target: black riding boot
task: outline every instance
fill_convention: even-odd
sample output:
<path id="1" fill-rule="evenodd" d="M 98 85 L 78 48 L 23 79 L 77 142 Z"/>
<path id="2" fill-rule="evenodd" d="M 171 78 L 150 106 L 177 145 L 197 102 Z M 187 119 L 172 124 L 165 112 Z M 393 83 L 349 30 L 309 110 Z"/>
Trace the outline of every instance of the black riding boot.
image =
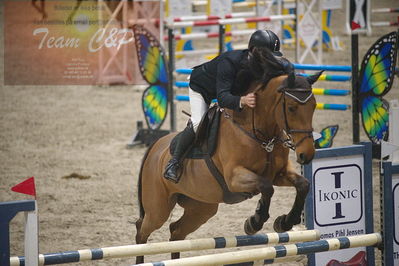
<path id="1" fill-rule="evenodd" d="M 181 135 L 177 142 L 176 147 L 172 155 L 172 158 L 168 163 L 165 170 L 164 175 L 165 178 L 174 182 L 177 183 L 179 180 L 180 175 L 179 172 L 181 165 L 183 157 L 190 146 L 194 141 L 195 137 L 195 133 L 193 129 L 191 124 L 190 124 L 180 133 Z"/>

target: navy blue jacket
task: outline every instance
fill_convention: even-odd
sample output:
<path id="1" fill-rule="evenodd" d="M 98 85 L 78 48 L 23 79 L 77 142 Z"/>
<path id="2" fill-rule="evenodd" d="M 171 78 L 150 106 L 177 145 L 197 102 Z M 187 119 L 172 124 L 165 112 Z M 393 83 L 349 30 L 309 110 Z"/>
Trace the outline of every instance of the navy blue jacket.
<path id="1" fill-rule="evenodd" d="M 235 110 L 239 110 L 240 96 L 231 94 L 234 91 L 239 91 L 240 88 L 234 88 L 235 84 L 235 79 L 238 72 L 243 69 L 248 59 L 248 55 L 249 51 L 247 50 L 235 50 L 226 52 L 218 56 L 212 60 L 198 66 L 194 67 L 191 75 L 189 85 L 191 89 L 201 94 L 209 105 L 212 100 L 216 98 L 220 107 L 227 108 Z"/>

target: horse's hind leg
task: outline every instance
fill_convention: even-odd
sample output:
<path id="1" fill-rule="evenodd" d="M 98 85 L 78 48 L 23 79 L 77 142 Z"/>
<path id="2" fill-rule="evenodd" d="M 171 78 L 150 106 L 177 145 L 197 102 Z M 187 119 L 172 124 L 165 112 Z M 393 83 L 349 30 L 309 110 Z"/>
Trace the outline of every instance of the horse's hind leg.
<path id="1" fill-rule="evenodd" d="M 143 201 L 144 205 L 145 212 L 144 217 L 140 218 L 136 221 L 136 227 L 137 231 L 136 236 L 136 244 L 142 244 L 146 243 L 150 234 L 161 227 L 165 223 L 169 216 L 176 203 L 176 196 L 169 197 L 164 193 L 154 193 L 148 201 Z M 136 264 L 144 263 L 144 256 L 136 256 Z"/>
<path id="2" fill-rule="evenodd" d="M 269 218 L 269 210 L 271 199 L 274 193 L 274 189 L 272 184 L 268 179 L 263 179 L 259 186 L 259 190 L 261 191 L 261 198 L 259 199 L 257 207 L 254 215 L 250 216 L 245 222 L 244 226 L 245 234 L 252 235 L 261 230 L 264 224 Z"/>
<path id="3" fill-rule="evenodd" d="M 170 230 L 171 234 L 170 241 L 183 240 L 187 235 L 196 230 L 202 225 L 206 222 L 217 213 L 218 207 L 217 203 L 213 204 L 197 201 L 186 196 L 180 195 L 177 201 L 180 206 L 184 208 L 184 212 L 180 219 L 170 224 Z M 176 259 L 180 257 L 180 253 L 176 252 L 171 254 L 172 259 Z"/>
<path id="4" fill-rule="evenodd" d="M 308 180 L 302 176 L 298 174 L 293 171 L 287 171 L 286 181 L 287 179 L 296 189 L 297 194 L 292 208 L 288 214 L 277 217 L 274 223 L 274 230 L 277 232 L 284 232 L 292 229 L 293 225 L 299 224 L 301 221 L 301 215 L 303 210 L 306 197 L 308 193 L 310 184 Z"/>

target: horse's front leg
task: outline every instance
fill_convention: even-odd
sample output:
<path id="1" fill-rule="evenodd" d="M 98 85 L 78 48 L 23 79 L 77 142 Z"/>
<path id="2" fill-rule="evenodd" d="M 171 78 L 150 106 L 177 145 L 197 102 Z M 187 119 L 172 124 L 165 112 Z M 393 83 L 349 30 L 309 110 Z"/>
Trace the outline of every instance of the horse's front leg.
<path id="1" fill-rule="evenodd" d="M 270 180 L 260 176 L 247 169 L 243 167 L 238 167 L 234 169 L 229 188 L 233 192 L 249 192 L 255 194 L 260 192 L 262 196 L 259 201 L 254 215 L 250 216 L 245 222 L 244 227 L 245 233 L 249 235 L 255 234 L 257 232 L 262 229 L 264 223 L 268 220 L 269 216 L 269 210 L 271 198 L 274 192 L 273 185 Z"/>
<path id="2" fill-rule="evenodd" d="M 297 192 L 295 200 L 291 210 L 288 214 L 277 217 L 274 223 L 274 230 L 277 232 L 284 232 L 292 229 L 293 225 L 299 224 L 301 221 L 301 216 L 304 206 L 305 200 L 309 190 L 310 185 L 308 180 L 302 176 L 297 173 L 289 166 L 286 172 L 285 178 L 283 178 L 283 182 L 287 182 L 295 187 Z M 277 183 L 276 185 L 281 185 Z"/>
<path id="3" fill-rule="evenodd" d="M 269 179 L 263 178 L 259 185 L 259 190 L 261 193 L 261 198 L 259 199 L 257 207 L 255 211 L 255 214 L 251 216 L 245 221 L 244 228 L 246 234 L 251 235 L 256 233 L 261 230 L 264 224 L 270 217 L 269 212 L 270 205 L 271 199 L 274 193 L 274 189 L 272 184 Z"/>

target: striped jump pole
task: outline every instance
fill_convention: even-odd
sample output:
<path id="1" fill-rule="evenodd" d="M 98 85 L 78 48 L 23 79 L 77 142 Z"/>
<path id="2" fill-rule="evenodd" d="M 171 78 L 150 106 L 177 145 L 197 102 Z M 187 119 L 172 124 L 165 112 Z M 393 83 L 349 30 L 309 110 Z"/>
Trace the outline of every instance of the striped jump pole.
<path id="1" fill-rule="evenodd" d="M 316 105 L 316 109 L 323 110 L 332 110 L 341 111 L 345 111 L 350 109 L 350 105 L 344 104 L 339 104 L 321 103 L 317 103 Z"/>
<path id="2" fill-rule="evenodd" d="M 202 15 L 188 16 L 184 16 L 178 17 L 173 19 L 174 22 L 190 21 L 209 20 L 215 20 L 225 18 L 235 18 L 248 17 L 252 17 L 256 16 L 256 13 L 254 12 L 234 12 L 236 13 L 227 14 L 223 17 L 221 17 L 213 15 Z"/>
<path id="3" fill-rule="evenodd" d="M 69 251 L 57 253 L 39 254 L 39 265 L 50 265 L 77 262 L 113 258 L 133 257 L 138 256 L 188 251 L 199 250 L 227 248 L 248 246 L 270 244 L 285 243 L 303 241 L 313 241 L 321 238 L 318 230 L 306 230 L 304 231 L 297 231 L 282 233 L 274 233 L 247 235 L 228 237 L 221 237 L 201 239 L 176 241 L 144 244 L 88 249 L 73 251 Z M 25 257 L 10 257 L 10 266 L 20 266 L 25 265 Z"/>
<path id="4" fill-rule="evenodd" d="M 350 90 L 342 89 L 331 89 L 317 88 L 313 88 L 312 90 L 315 95 L 320 95 L 339 96 L 345 96 L 350 94 Z M 176 81 L 175 84 L 176 87 L 181 88 L 188 88 L 189 86 L 189 82 L 185 81 Z M 180 96 L 176 98 L 175 99 L 179 101 L 188 101 L 188 98 L 183 97 L 179 97 L 182 96 L 186 96 L 184 95 L 180 95 Z"/>
<path id="5" fill-rule="evenodd" d="M 318 71 L 322 70 L 329 71 L 350 72 L 353 68 L 351 66 L 341 65 L 324 65 L 304 64 L 300 64 L 294 63 L 294 68 L 300 70 L 311 70 Z M 176 72 L 180 74 L 191 74 L 192 70 L 193 69 L 176 69 Z"/>
<path id="6" fill-rule="evenodd" d="M 257 3 L 252 1 L 253 2 L 240 1 L 236 1 L 238 2 L 233 2 L 233 6 L 234 8 L 238 8 L 247 7 L 247 8 L 256 7 L 257 5 Z M 197 0 L 193 2 L 194 7 L 195 6 L 204 6 L 208 4 L 209 3 L 205 0 Z M 266 3 L 271 4 L 269 3 L 275 4 L 275 2 L 273 1 L 264 1 L 260 2 L 259 1 L 258 5 L 263 5 Z M 286 0 L 283 2 L 288 3 L 295 3 L 295 0 Z"/>
<path id="7" fill-rule="evenodd" d="M 266 22 L 275 21 L 290 20 L 295 19 L 295 15 L 289 14 L 291 15 L 275 15 L 264 17 L 237 18 L 218 19 L 214 20 L 196 21 L 190 21 L 174 22 L 169 24 L 168 27 L 171 28 L 175 29 L 189 27 L 197 27 L 206 26 L 219 25 L 236 24 L 256 22 Z"/>
<path id="8" fill-rule="evenodd" d="M 323 110 L 330 110 L 343 111 L 348 110 L 350 109 L 350 105 L 344 104 L 337 104 L 321 103 L 317 103 L 316 105 L 316 109 Z M 176 95 L 175 98 L 175 100 L 180 101 L 189 101 L 189 96 L 187 95 Z"/>
<path id="9" fill-rule="evenodd" d="M 386 27 L 395 26 L 399 26 L 399 22 L 397 21 L 375 21 L 371 22 L 371 24 L 373 27 Z"/>
<path id="10" fill-rule="evenodd" d="M 244 1 L 240 2 L 237 2 L 233 3 L 233 7 L 238 8 L 252 8 L 257 6 L 260 5 L 262 6 L 266 4 L 264 3 L 272 4 L 276 4 L 277 1 L 259 1 L 261 2 L 252 1 L 250 2 Z M 285 0 L 284 3 L 290 3 L 295 4 L 295 0 Z"/>
<path id="11" fill-rule="evenodd" d="M 305 64 L 297 64 L 295 63 L 293 64 L 295 69 L 306 70 L 314 70 L 321 71 L 319 70 L 331 71 L 350 72 L 351 72 L 352 69 L 351 66 L 341 65 L 323 65 Z"/>
<path id="12" fill-rule="evenodd" d="M 217 32 L 195 32 L 197 33 L 177 34 L 175 36 L 175 40 L 195 40 L 202 39 L 219 38 L 221 33 Z M 252 34 L 255 31 L 252 29 L 246 29 L 242 30 L 238 30 L 230 31 L 225 33 L 225 37 L 228 37 L 243 36 Z M 283 45 L 284 44 L 293 43 L 293 40 L 282 40 Z M 168 41 L 168 36 L 165 36 L 163 40 Z M 246 44 L 243 49 L 244 49 L 248 48 Z"/>
<path id="13" fill-rule="evenodd" d="M 345 96 L 350 94 L 350 90 L 342 89 L 331 89 L 317 88 L 313 88 L 312 90 L 315 95 L 321 95 L 340 96 Z M 189 86 L 189 82 L 185 81 L 176 81 L 175 84 L 176 87 L 181 88 L 188 88 Z M 178 100 L 176 97 L 176 100 L 181 101 L 185 101 L 183 98 L 179 98 Z"/>
<path id="14" fill-rule="evenodd" d="M 322 74 L 319 78 L 318 80 L 321 81 L 330 81 L 343 82 L 352 80 L 350 75 L 334 75 Z M 191 69 L 190 71 L 186 70 L 188 71 L 176 71 L 176 73 L 183 74 L 187 74 L 191 73 Z M 310 74 L 300 73 L 298 74 L 305 77 L 310 76 Z M 182 73 L 185 72 L 187 73 Z"/>
<path id="15" fill-rule="evenodd" d="M 142 266 L 157 266 L 161 265 L 170 266 L 195 266 L 214 265 L 233 264 L 255 261 L 268 260 L 276 258 L 320 252 L 368 246 L 376 246 L 382 244 L 382 236 L 378 233 L 328 239 L 322 240 L 285 245 L 238 251 L 216 254 L 170 260 L 160 262 L 139 264 Z"/>
<path id="16" fill-rule="evenodd" d="M 372 13 L 399 13 L 399 8 L 375 8 L 377 9 L 372 9 Z"/>
<path id="17" fill-rule="evenodd" d="M 349 75 L 336 75 L 322 74 L 319 78 L 318 80 L 321 81 L 330 81 L 345 82 L 351 80 L 351 76 Z M 310 76 L 310 74 L 300 73 L 298 74 L 305 77 Z"/>
<path id="18" fill-rule="evenodd" d="M 294 64 L 295 69 L 306 70 L 320 70 L 333 71 L 350 72 L 352 68 L 349 66 L 327 65 L 320 65 L 300 64 Z M 324 74 L 320 76 L 319 80 L 332 81 L 347 81 L 351 80 L 351 76 L 347 75 L 329 75 Z M 181 74 L 191 74 L 192 70 L 193 69 L 176 69 L 176 73 Z M 309 76 L 309 74 L 302 73 L 298 74 L 304 76 Z"/>
<path id="19" fill-rule="evenodd" d="M 204 39 L 215 38 L 219 38 L 220 35 L 219 32 L 200 32 L 196 33 L 180 34 L 175 35 L 175 40 L 187 40 Z M 236 30 L 231 32 L 227 32 L 226 31 L 225 36 L 231 37 L 229 36 L 238 36 L 249 35 L 253 33 L 254 31 L 253 29 L 249 29 L 247 30 Z M 166 37 L 165 35 L 164 40 L 168 40 L 167 35 Z"/>

